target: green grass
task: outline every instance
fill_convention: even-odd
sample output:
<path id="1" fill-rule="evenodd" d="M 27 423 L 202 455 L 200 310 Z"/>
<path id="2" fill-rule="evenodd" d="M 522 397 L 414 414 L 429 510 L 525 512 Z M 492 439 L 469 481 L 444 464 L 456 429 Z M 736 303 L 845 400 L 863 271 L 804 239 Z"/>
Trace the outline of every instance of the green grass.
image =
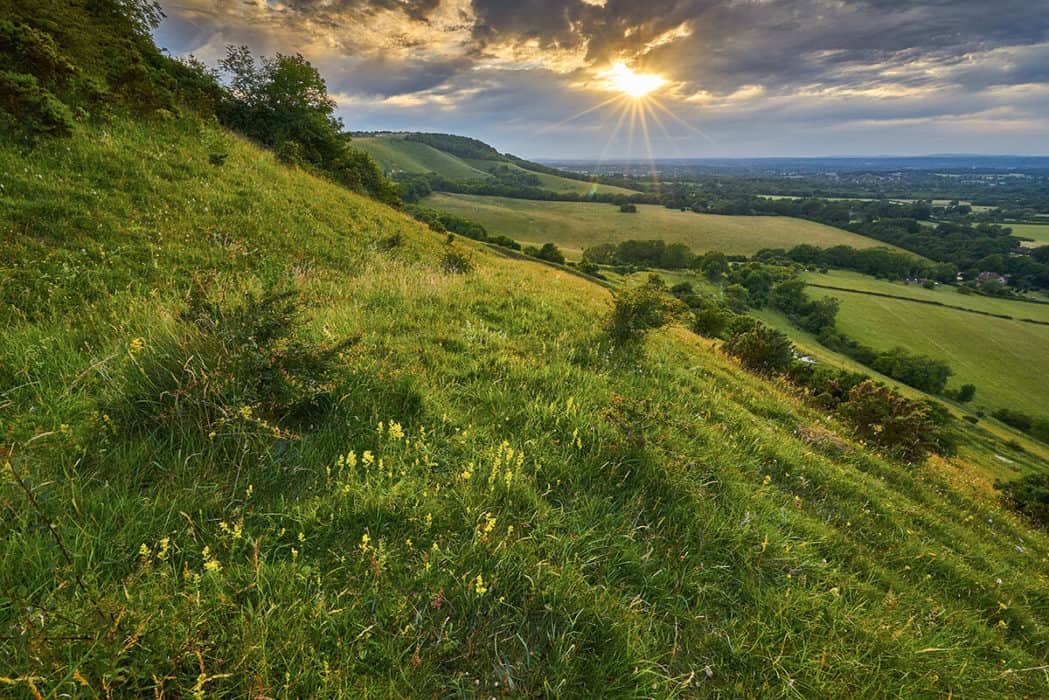
<path id="1" fill-rule="evenodd" d="M 1031 247 L 1036 247 L 1042 245 L 1049 245 L 1049 224 L 1007 224 L 1008 227 L 1012 229 L 1014 235 L 1031 239 L 1030 243 L 1025 241 L 1024 245 Z"/>
<path id="2" fill-rule="evenodd" d="M 1049 645 L 1049 538 L 1003 510 L 985 485 L 1001 442 L 975 436 L 959 457 L 909 467 L 873 455 L 784 386 L 746 375 L 703 340 L 679 327 L 650 335 L 641 357 L 610 352 L 599 331 L 611 299 L 606 289 L 547 266 L 505 258 L 467 240 L 454 243 L 475 265 L 468 275 L 443 272 L 444 240 L 403 215 L 279 163 L 239 138 L 192 122 L 149 124 L 119 121 L 28 152 L 0 145 L 2 308 L 0 334 L 0 636 L 0 693 L 11 696 L 332 697 L 693 697 L 1045 696 L 1044 656 Z M 182 317 L 194 288 L 225 306 L 269 281 L 282 283 L 306 305 L 297 342 L 314 348 L 357 339 L 335 357 L 331 384 L 301 387 L 324 397 L 301 415 L 274 418 L 279 434 L 258 421 L 269 403 L 217 406 L 218 386 L 235 393 L 246 378 L 231 360 L 254 350 L 221 346 Z M 230 153 L 223 167 L 207 163 L 213 151 Z"/>
<path id="3" fill-rule="evenodd" d="M 846 335 L 881 351 L 900 346 L 912 352 L 944 359 L 955 370 L 949 386 L 971 383 L 978 386 L 974 406 L 992 409 L 1007 407 L 1040 415 L 1046 412 L 1045 378 L 1049 372 L 1049 355 L 1043 350 L 1049 343 L 1049 327 L 973 314 L 964 311 L 895 299 L 810 287 L 808 293 L 815 297 L 834 296 L 842 301 L 837 326 Z M 1014 316 L 1049 320 L 1049 306 L 961 295 L 949 288 L 930 290 L 875 280 L 851 273 L 836 272 L 830 275 L 808 274 L 805 279 L 819 283 L 927 299 Z"/>
<path id="4" fill-rule="evenodd" d="M 474 167 L 462 159 L 434 148 L 426 144 L 387 136 L 355 137 L 351 142 L 353 146 L 371 155 L 382 167 L 386 172 L 395 174 L 401 172 L 422 174 L 434 172 L 454 180 L 482 179 L 490 176 L 482 170 Z"/>
<path id="5" fill-rule="evenodd" d="M 355 137 L 352 142 L 353 146 L 368 153 L 389 173 L 394 174 L 401 172 L 423 174 L 433 172 L 453 180 L 477 180 L 490 178 L 489 170 L 496 166 L 509 168 L 534 175 L 538 178 L 541 188 L 556 192 L 568 192 L 576 194 L 604 193 L 609 194 L 636 194 L 634 190 L 571 179 L 545 173 L 529 171 L 513 163 L 462 158 L 442 151 L 427 144 L 406 140 L 400 134 Z"/>
<path id="6" fill-rule="evenodd" d="M 942 285 L 930 290 L 918 285 L 882 280 L 856 272 L 840 270 L 832 270 L 827 273 L 808 272 L 801 275 L 802 280 L 810 283 L 904 297 L 971 309 L 977 311 L 1009 316 L 1016 319 L 1031 319 L 1039 321 L 1049 322 L 1049 304 L 1040 304 L 971 294 L 967 295 L 958 292 L 958 287 Z"/>
<path id="7" fill-rule="evenodd" d="M 695 252 L 718 250 L 732 254 L 752 254 L 761 248 L 788 247 L 804 243 L 826 247 L 842 244 L 862 248 L 884 245 L 871 239 L 817 223 L 785 217 L 726 216 L 690 213 L 655 205 L 639 205 L 637 214 L 624 214 L 611 204 L 567 202 L 543 202 L 469 195 L 435 194 L 425 200 L 426 205 L 479 221 L 491 231 L 529 244 L 556 243 L 572 258 L 578 259 L 585 248 L 603 243 L 634 239 L 660 239 L 687 244 Z"/>

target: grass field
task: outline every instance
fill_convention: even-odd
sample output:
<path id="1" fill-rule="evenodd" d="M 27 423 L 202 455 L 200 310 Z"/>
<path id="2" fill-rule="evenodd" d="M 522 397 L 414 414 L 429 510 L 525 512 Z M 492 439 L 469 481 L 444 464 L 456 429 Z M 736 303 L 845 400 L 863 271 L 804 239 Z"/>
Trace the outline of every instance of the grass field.
<path id="1" fill-rule="evenodd" d="M 583 249 L 598 244 L 633 239 L 660 239 L 687 244 L 695 252 L 718 250 L 731 254 L 752 254 L 761 248 L 788 247 L 804 243 L 825 247 L 842 244 L 860 248 L 874 247 L 885 244 L 843 230 L 804 220 L 782 217 L 726 216 L 690 213 L 655 205 L 639 205 L 637 214 L 624 214 L 611 204 L 564 202 L 547 202 L 465 195 L 435 194 L 425 200 L 426 205 L 479 221 L 492 232 L 509 236 L 524 243 L 535 244 L 554 242 L 572 259 L 580 259 Z"/>
<path id="2" fill-rule="evenodd" d="M 495 166 L 502 166 L 535 175 L 539 180 L 541 188 L 557 192 L 586 193 L 637 194 L 633 190 L 572 179 L 539 172 L 528 171 L 513 163 L 461 158 L 420 142 L 406 140 L 398 135 L 356 136 L 352 142 L 353 146 L 371 155 L 387 173 L 394 174 L 402 172 L 422 174 L 433 172 L 454 180 L 476 180 L 490 178 L 489 169 Z"/>
<path id="3" fill-rule="evenodd" d="M 1039 671 L 1049 647 L 1049 537 L 1004 510 L 988 485 L 1008 448 L 960 424 L 965 443 L 958 456 L 907 466 L 869 451 L 833 416 L 814 409 L 785 385 L 746 374 L 708 343 L 678 326 L 649 334 L 641 353 L 613 352 L 601 331 L 613 297 L 603 288 L 548 266 L 505 258 L 470 240 L 452 244 L 402 214 L 281 163 L 243 139 L 195 121 L 118 121 L 38 146 L 0 145 L 0 610 L 0 693 L 6 697 L 966 697 L 1046 697 L 1049 680 Z M 285 326 L 271 308 L 245 302 L 274 282 L 304 305 L 297 325 Z M 447 266 L 450 251 L 469 258 L 469 271 Z M 283 365 L 281 357 L 305 351 L 310 361 Z M 321 379 L 303 379 L 317 361 L 328 369 Z M 1028 451 L 1022 469 L 1049 468 Z M 229 154 L 221 167 L 208 161 L 215 151 Z"/>
<path id="4" fill-rule="evenodd" d="M 959 293 L 956 286 L 942 285 L 930 290 L 921 286 L 883 280 L 855 272 L 839 270 L 832 270 L 826 273 L 809 272 L 801 274 L 801 279 L 811 283 L 917 299 L 1007 316 L 1017 319 L 1030 319 L 1049 322 L 1049 304 L 1026 302 L 982 296 L 974 294 L 967 295 Z"/>
<path id="5" fill-rule="evenodd" d="M 900 300 L 810 287 L 807 292 L 814 297 L 834 296 L 842 301 L 837 326 L 846 335 L 881 351 L 900 346 L 914 353 L 925 354 L 947 361 L 955 372 L 949 386 L 971 383 L 978 387 L 973 405 L 993 409 L 1008 407 L 1039 415 L 1046 415 L 1049 396 L 1045 379 L 1049 374 L 1049 327 L 971 314 L 963 311 Z M 1045 318 L 1047 306 L 969 297 L 942 289 L 920 296 L 917 290 L 875 280 L 858 281 L 852 274 L 836 273 L 832 275 L 809 275 L 812 281 L 835 279 L 842 287 L 852 286 L 870 291 L 928 297 L 948 303 L 983 307 L 994 312 Z"/>
<path id="6" fill-rule="evenodd" d="M 1049 245 L 1049 224 L 1005 224 L 1012 229 L 1014 235 L 1026 238 L 1033 239 L 1028 242 L 1024 242 L 1024 246 L 1035 247 L 1045 245 Z"/>

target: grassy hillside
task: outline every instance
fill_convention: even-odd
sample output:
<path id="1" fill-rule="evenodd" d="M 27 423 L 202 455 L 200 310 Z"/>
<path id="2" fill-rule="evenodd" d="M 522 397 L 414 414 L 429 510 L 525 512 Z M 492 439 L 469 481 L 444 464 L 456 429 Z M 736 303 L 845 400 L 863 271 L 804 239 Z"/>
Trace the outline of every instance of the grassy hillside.
<path id="1" fill-rule="evenodd" d="M 471 165 L 461 158 L 443 152 L 426 144 L 388 136 L 364 137 L 360 136 L 353 139 L 352 146 L 370 154 L 388 173 L 394 174 L 402 172 L 423 174 L 433 172 L 454 180 L 466 180 L 490 177 L 485 171 Z"/>
<path id="2" fill-rule="evenodd" d="M 422 174 L 433 172 L 453 180 L 469 180 L 491 178 L 489 170 L 494 167 L 506 167 L 531 174 L 538 177 L 541 188 L 556 192 L 569 192 L 577 194 L 585 194 L 598 192 L 612 194 L 637 194 L 633 190 L 562 177 L 548 173 L 532 172 L 512 162 L 465 158 L 444 152 L 430 145 L 405 139 L 400 134 L 384 134 L 373 136 L 358 136 L 351 141 L 355 147 L 368 153 L 389 173 L 394 174 L 401 172 Z"/>
<path id="3" fill-rule="evenodd" d="M 1049 357 L 1044 350 L 1049 344 L 1049 327 L 973 314 L 959 310 L 863 294 L 809 287 L 809 296 L 834 296 L 842 301 L 837 325 L 844 334 L 878 350 L 900 346 L 913 352 L 944 359 L 955 371 L 950 386 L 972 383 L 979 388 L 973 405 L 993 409 L 1007 407 L 1040 415 L 1046 412 L 1045 378 L 1049 372 Z M 836 272 L 830 275 L 808 275 L 806 279 L 818 283 L 932 300 L 1024 318 L 1049 320 L 1049 306 L 961 295 L 952 290 L 943 288 L 933 291 L 875 280 L 844 272 Z"/>
<path id="4" fill-rule="evenodd" d="M 688 244 L 695 252 L 718 250 L 732 254 L 752 254 L 761 248 L 790 247 L 803 243 L 826 247 L 842 244 L 864 249 L 885 244 L 839 229 L 808 221 L 783 217 L 726 216 L 689 213 L 654 205 L 639 205 L 637 214 L 624 214 L 611 204 L 567 202 L 543 202 L 470 195 L 435 194 L 423 201 L 426 205 L 479 221 L 490 231 L 532 244 L 555 242 L 571 257 L 578 259 L 585 248 L 603 243 L 634 239 L 660 239 Z"/>
<path id="5" fill-rule="evenodd" d="M 3 694 L 223 697 L 550 696 L 558 697 L 873 696 L 1037 697 L 1045 695 L 1049 620 L 1049 539 L 1000 509 L 986 482 L 1000 445 L 977 443 L 961 456 L 912 467 L 886 461 L 849 439 L 838 424 L 780 387 L 744 373 L 683 328 L 652 335 L 642 357 L 609 352 L 597 327 L 610 302 L 607 290 L 549 267 L 505 258 L 467 241 L 453 246 L 394 211 L 297 171 L 225 132 L 191 122 L 147 124 L 119 121 L 28 152 L 2 145 L 0 411 L 4 473 L 0 485 L 0 636 Z M 280 307 L 245 300 L 276 282 L 306 306 L 301 325 L 287 335 Z M 449 251 L 469 258 L 473 270 L 458 275 L 446 264 Z M 223 166 L 209 164 L 210 152 L 230 153 Z"/>

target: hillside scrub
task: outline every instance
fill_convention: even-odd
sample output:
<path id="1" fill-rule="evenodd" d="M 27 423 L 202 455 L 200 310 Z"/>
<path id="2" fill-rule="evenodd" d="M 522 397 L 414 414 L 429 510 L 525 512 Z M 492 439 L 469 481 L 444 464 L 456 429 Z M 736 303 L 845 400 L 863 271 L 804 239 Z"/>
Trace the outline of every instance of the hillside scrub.
<path id="1" fill-rule="evenodd" d="M 409 215 L 281 160 L 257 144 L 188 113 L 84 121 L 64 140 L 42 139 L 34 148 L 0 135 L 0 566 L 0 693 L 16 697 L 684 697 L 1044 696 L 1049 627 L 1049 539 L 961 477 L 1001 469 L 995 438 L 971 431 L 964 458 L 936 458 L 918 469 L 870 450 L 824 409 L 811 407 L 789 386 L 747 374 L 686 329 L 668 324 L 682 304 L 656 279 L 611 299 L 605 288 L 556 266 L 506 257 L 475 241 L 452 238 L 473 269 L 464 275 L 442 265 L 451 246 Z M 611 300 L 610 327 L 646 352 L 617 353 L 594 334 Z M 1045 473 L 1049 466 L 1037 456 L 1012 452 L 1019 473 Z M 728 332 L 748 332 L 757 321 L 739 318 Z"/>
<path id="2" fill-rule="evenodd" d="M 606 323 L 606 329 L 613 346 L 618 348 L 637 347 L 650 330 L 661 328 L 677 319 L 684 312 L 684 307 L 680 302 L 670 295 L 662 278 L 652 274 L 644 283 L 619 291 L 615 297 L 610 315 Z"/>
<path id="3" fill-rule="evenodd" d="M 128 120 L 32 151 L 0 146 L 5 186 L 0 314 L 0 413 L 4 470 L 0 493 L 0 633 L 27 641 L 0 646 L 6 694 L 85 692 L 219 697 L 492 694 L 641 697 L 703 694 L 865 696 L 879 693 L 1038 696 L 1045 688 L 1040 675 L 1001 672 L 1038 666 L 1049 638 L 1043 610 L 1049 540 L 931 467 L 916 470 L 871 453 L 780 386 L 744 374 L 682 328 L 646 332 L 644 355 L 623 363 L 592 335 L 609 298 L 604 288 L 545 265 L 502 258 L 469 241 L 455 241 L 476 260 L 469 276 L 441 272 L 444 243 L 421 223 L 278 161 L 235 135 L 181 120 L 156 127 Z M 358 341 L 328 358 L 320 375 L 304 374 L 296 357 L 323 355 L 349 337 Z M 293 280 L 295 296 L 259 309 L 272 279 Z M 966 466 L 995 464 L 993 451 L 980 451 Z M 193 273 L 205 280 L 200 301 L 191 301 Z M 672 305 L 667 290 L 653 290 L 655 308 Z M 229 153 L 221 168 L 208 162 L 211 152 Z M 296 299 L 304 305 L 289 317 L 279 310 Z"/>

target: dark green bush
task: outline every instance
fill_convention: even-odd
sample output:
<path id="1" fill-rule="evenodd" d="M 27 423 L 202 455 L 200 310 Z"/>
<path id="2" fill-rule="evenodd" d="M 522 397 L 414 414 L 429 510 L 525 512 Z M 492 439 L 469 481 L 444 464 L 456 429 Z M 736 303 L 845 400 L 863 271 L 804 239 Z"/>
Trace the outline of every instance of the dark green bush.
<path id="1" fill-rule="evenodd" d="M 615 347 L 625 347 L 639 344 L 649 330 L 662 327 L 674 321 L 684 310 L 684 304 L 670 295 L 662 278 L 657 275 L 651 275 L 645 283 L 619 292 L 614 301 L 612 312 L 606 324 L 607 333 Z"/>
<path id="2" fill-rule="evenodd" d="M 709 338 L 719 338 L 723 336 L 735 316 L 732 311 L 725 306 L 713 300 L 705 300 L 701 305 L 694 309 L 692 328 L 695 332 Z"/>
<path id="3" fill-rule="evenodd" d="M 939 432 L 928 405 L 908 399 L 889 387 L 868 380 L 856 386 L 850 391 L 848 399 L 839 409 L 839 414 L 850 423 L 857 437 L 906 461 L 919 463 L 938 445 Z"/>
<path id="4" fill-rule="evenodd" d="M 473 264 L 469 258 L 464 254 L 456 250 L 448 250 L 441 259 L 441 268 L 443 272 L 451 274 L 465 274 L 473 270 Z"/>
<path id="5" fill-rule="evenodd" d="M 0 116 L 0 124 L 12 132 L 19 133 L 31 138 L 37 136 L 64 136 L 70 133 L 74 125 L 72 112 L 64 103 L 48 90 L 41 86 L 37 79 L 32 75 L 0 71 L 0 108 L 3 112 Z"/>
<path id="6" fill-rule="evenodd" d="M 191 435 L 208 436 L 212 440 L 230 434 L 260 434 L 270 438 L 283 436 L 320 418 L 330 410 L 337 378 L 337 357 L 354 339 L 326 348 L 311 348 L 297 337 L 302 308 L 294 293 L 247 294 L 233 301 L 207 299 L 202 290 L 195 290 L 172 336 L 147 343 L 136 339 L 129 348 L 127 370 L 116 394 L 102 410 L 122 430 L 178 440 Z"/>
<path id="7" fill-rule="evenodd" d="M 753 329 L 732 335 L 724 345 L 725 351 L 738 359 L 743 366 L 749 370 L 764 375 L 770 375 L 786 371 L 794 360 L 794 349 L 792 344 L 784 333 L 759 323 Z"/>
<path id="8" fill-rule="evenodd" d="M 565 257 L 555 243 L 545 243 L 542 247 L 538 248 L 530 246 L 524 248 L 524 252 L 532 257 L 542 260 L 559 264 L 565 264 Z"/>
<path id="9" fill-rule="evenodd" d="M 1032 520 L 1044 526 L 1049 526 L 1049 475 L 1041 474 L 1033 474 L 1020 479 L 1005 483 L 995 482 L 995 488 L 1001 491 L 1004 500 L 1010 507 L 1023 514 Z"/>

